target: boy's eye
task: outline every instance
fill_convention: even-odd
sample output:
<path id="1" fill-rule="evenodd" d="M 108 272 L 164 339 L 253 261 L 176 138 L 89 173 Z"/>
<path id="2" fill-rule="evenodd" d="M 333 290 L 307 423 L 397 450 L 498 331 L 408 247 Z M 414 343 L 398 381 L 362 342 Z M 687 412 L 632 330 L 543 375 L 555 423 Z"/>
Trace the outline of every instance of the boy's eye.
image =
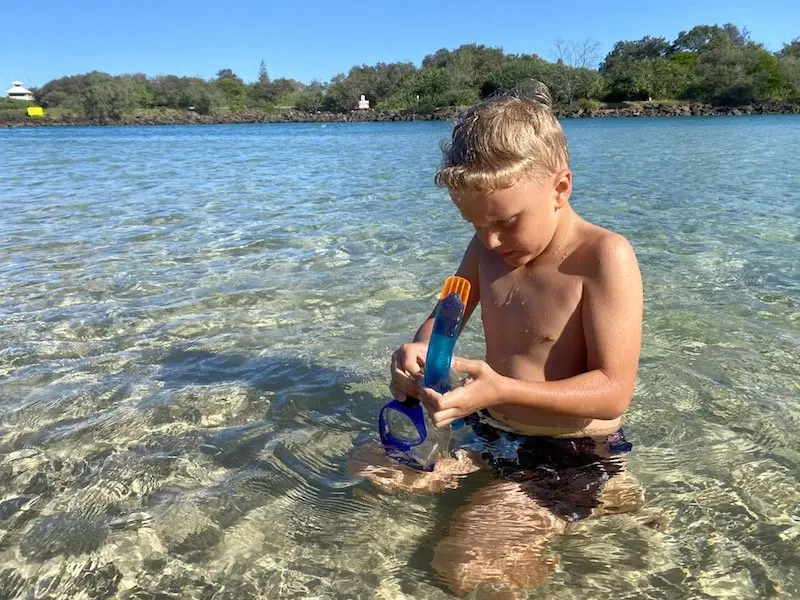
<path id="1" fill-rule="evenodd" d="M 510 217 L 499 222 L 500 227 L 508 227 L 512 226 L 516 223 L 517 219 L 517 215 Z"/>

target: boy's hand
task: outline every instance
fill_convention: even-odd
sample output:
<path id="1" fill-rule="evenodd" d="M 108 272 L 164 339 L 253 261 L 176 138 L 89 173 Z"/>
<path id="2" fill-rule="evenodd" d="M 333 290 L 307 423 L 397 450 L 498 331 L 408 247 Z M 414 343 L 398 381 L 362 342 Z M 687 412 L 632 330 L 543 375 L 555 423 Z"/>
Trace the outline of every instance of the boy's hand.
<path id="1" fill-rule="evenodd" d="M 418 397 L 421 389 L 422 369 L 424 365 L 428 347 L 427 343 L 414 342 L 402 345 L 391 357 L 391 366 L 390 373 L 391 377 L 390 390 L 396 400 L 405 401 L 407 396 Z"/>
<path id="2" fill-rule="evenodd" d="M 443 395 L 430 388 L 422 388 L 419 393 L 419 397 L 424 403 L 428 409 L 434 424 L 438 428 L 445 427 L 457 419 L 465 417 L 484 408 L 491 406 L 500 402 L 502 398 L 501 389 L 502 376 L 495 371 L 484 361 L 453 357 L 452 368 L 468 375 L 464 386 L 449 392 Z"/>

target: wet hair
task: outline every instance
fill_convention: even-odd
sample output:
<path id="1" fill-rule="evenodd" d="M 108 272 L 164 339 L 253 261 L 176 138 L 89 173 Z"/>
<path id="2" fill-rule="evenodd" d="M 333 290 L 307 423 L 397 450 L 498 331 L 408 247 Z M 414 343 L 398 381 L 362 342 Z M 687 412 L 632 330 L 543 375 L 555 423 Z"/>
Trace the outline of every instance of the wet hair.
<path id="1" fill-rule="evenodd" d="M 520 86 L 505 95 L 492 97 L 466 110 L 456 120 L 450 142 L 443 145 L 443 163 L 435 176 L 435 184 L 451 189 L 468 189 L 481 192 L 510 187 L 522 179 L 542 177 L 569 166 L 569 154 L 565 135 L 552 109 L 552 100 L 547 86 L 535 80 Z"/>

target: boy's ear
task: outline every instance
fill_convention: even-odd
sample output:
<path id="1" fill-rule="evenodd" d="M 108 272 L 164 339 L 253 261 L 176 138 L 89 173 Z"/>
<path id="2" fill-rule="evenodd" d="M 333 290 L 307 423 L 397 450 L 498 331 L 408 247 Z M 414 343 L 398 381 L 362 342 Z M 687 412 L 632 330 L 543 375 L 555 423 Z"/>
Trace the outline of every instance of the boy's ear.
<path id="1" fill-rule="evenodd" d="M 555 196 L 555 205 L 556 209 L 564 207 L 568 202 L 571 195 L 572 185 L 572 174 L 570 170 L 565 168 L 558 171 L 554 176 L 553 180 Z"/>

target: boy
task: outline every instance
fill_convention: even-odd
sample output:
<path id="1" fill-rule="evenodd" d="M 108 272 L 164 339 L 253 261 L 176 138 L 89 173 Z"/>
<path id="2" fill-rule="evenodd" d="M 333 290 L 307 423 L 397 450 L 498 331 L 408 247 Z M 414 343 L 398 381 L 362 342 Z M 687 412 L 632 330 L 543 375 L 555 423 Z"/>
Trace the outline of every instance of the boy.
<path id="1" fill-rule="evenodd" d="M 391 356 L 391 388 L 395 398 L 417 397 L 425 404 L 437 428 L 463 418 L 472 426 L 482 457 L 500 477 L 478 492 L 457 512 L 448 536 L 435 548 L 434 567 L 453 590 L 460 595 L 486 582 L 499 580 L 515 589 L 541 583 L 553 561 L 545 557 L 547 541 L 574 521 L 594 513 L 627 510 L 628 506 L 610 507 L 607 482 L 624 469 L 619 454 L 630 449 L 620 430 L 621 419 L 633 395 L 641 342 L 643 299 L 641 278 L 635 254 L 625 238 L 581 219 L 571 207 L 572 178 L 565 135 L 552 110 L 548 91 L 541 85 L 532 96 L 493 98 L 464 112 L 456 124 L 435 183 L 448 189 L 455 205 L 476 230 L 456 273 L 472 282 L 464 322 L 480 302 L 486 348 L 485 362 L 454 357 L 453 368 L 467 375 L 466 384 L 443 395 L 419 385 L 433 322 L 432 315 L 421 325 L 412 343 L 405 344 Z M 441 490 L 444 466 L 438 465 L 434 475 L 404 473 L 401 489 L 424 489 L 425 478 Z"/>

